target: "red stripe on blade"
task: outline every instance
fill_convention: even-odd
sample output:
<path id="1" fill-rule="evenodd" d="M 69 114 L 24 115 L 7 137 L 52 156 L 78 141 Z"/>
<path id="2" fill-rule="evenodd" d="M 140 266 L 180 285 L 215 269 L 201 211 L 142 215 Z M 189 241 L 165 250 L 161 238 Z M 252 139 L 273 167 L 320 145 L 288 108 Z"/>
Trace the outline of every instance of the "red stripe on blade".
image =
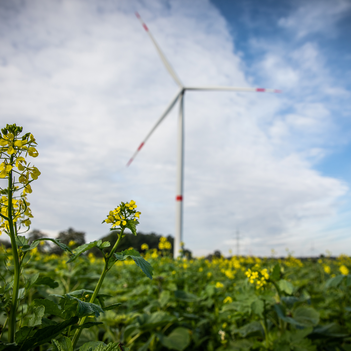
<path id="1" fill-rule="evenodd" d="M 138 148 L 138 150 L 139 152 L 144 145 L 144 142 L 142 142 Z"/>
<path id="2" fill-rule="evenodd" d="M 148 31 L 148 26 L 147 28 L 146 24 L 143 23 L 143 26 L 146 31 Z"/>
<path id="3" fill-rule="evenodd" d="M 183 200 L 183 196 L 182 195 L 178 195 L 177 197 L 176 195 L 176 201 L 182 201 Z"/>
<path id="4" fill-rule="evenodd" d="M 274 90 L 274 93 L 282 93 L 282 91 L 280 90 Z"/>
<path id="5" fill-rule="evenodd" d="M 132 157 L 128 162 L 127 165 L 127 167 L 132 163 L 133 159 Z"/>
<path id="6" fill-rule="evenodd" d="M 140 19 L 140 16 L 138 12 L 135 12 L 136 17 Z"/>
<path id="7" fill-rule="evenodd" d="M 259 92 L 265 92 L 266 89 L 262 88 L 257 88 L 256 91 Z"/>

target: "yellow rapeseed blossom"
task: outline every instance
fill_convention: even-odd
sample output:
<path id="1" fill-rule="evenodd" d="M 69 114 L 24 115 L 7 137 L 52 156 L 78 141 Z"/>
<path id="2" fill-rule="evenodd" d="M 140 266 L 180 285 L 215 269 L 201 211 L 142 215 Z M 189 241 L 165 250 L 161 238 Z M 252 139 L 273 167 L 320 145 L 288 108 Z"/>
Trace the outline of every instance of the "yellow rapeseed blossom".
<path id="1" fill-rule="evenodd" d="M 342 265 L 342 267 L 341 265 L 339 269 L 341 273 L 341 274 L 346 275 L 350 274 L 349 273 L 349 272 L 348 268 L 344 265 Z"/>
<path id="2" fill-rule="evenodd" d="M 133 200 L 131 200 L 130 203 L 122 203 L 114 209 L 110 211 L 106 218 L 103 222 L 112 224 L 112 228 L 119 227 L 123 229 L 128 226 L 129 229 L 135 228 L 135 224 L 132 224 L 131 221 L 136 221 L 140 216 L 141 212 L 134 211 L 137 206 Z M 129 226 L 128 224 L 129 221 Z"/>
<path id="3" fill-rule="evenodd" d="M 248 278 L 248 279 L 251 284 L 255 284 L 257 289 L 258 289 L 264 286 L 269 278 L 268 270 L 266 268 L 259 271 L 253 271 L 250 269 L 248 269 L 245 273 Z"/>
<path id="4" fill-rule="evenodd" d="M 207 276 L 209 279 L 212 275 L 212 273 L 210 272 L 209 273 L 208 271 Z"/>
<path id="5" fill-rule="evenodd" d="M 228 269 L 223 271 L 225 272 L 223 273 L 228 277 L 226 278 L 232 279 L 236 278 L 235 277 L 232 271 Z"/>
<path id="6" fill-rule="evenodd" d="M 170 250 L 172 247 L 171 243 L 169 241 L 165 241 L 164 243 L 164 247 L 166 250 Z"/>
<path id="7" fill-rule="evenodd" d="M 215 286 L 217 288 L 223 288 L 224 286 L 221 282 L 217 282 Z"/>
<path id="8" fill-rule="evenodd" d="M 227 296 L 223 301 L 224 304 L 228 303 L 232 303 L 233 301 L 231 297 L 229 296 Z"/>
<path id="9" fill-rule="evenodd" d="M 148 244 L 145 243 L 141 245 L 141 250 L 148 250 L 149 248 Z"/>
<path id="10" fill-rule="evenodd" d="M 331 272 L 331 270 L 330 266 L 326 265 L 322 268 L 324 268 L 324 272 L 328 274 L 332 273 Z"/>

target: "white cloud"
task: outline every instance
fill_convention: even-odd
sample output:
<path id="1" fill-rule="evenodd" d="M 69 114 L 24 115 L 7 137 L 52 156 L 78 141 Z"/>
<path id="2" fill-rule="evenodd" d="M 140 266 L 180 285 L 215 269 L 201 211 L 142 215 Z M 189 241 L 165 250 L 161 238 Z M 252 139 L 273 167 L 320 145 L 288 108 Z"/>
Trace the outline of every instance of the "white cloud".
<path id="1" fill-rule="evenodd" d="M 0 116 L 2 124 L 14 122 L 22 125 L 38 138 L 40 157 L 34 161 L 43 174 L 33 187 L 31 199 L 34 215 L 34 227 L 52 232 L 72 227 L 87 232 L 89 240 L 107 233 L 107 226 L 99 225 L 107 212 L 121 201 L 136 200 L 142 213 L 140 230 L 174 234 L 175 167 L 176 155 L 176 108 L 154 134 L 130 168 L 125 167 L 127 161 L 173 97 L 177 88 L 162 65 L 152 44 L 132 12 L 131 7 L 138 8 L 177 73 L 186 84 L 203 84 L 249 86 L 249 80 L 245 74 L 241 60 L 236 54 L 223 17 L 207 1 L 171 1 L 167 4 L 156 0 L 143 6 L 142 2 L 103 3 L 71 1 L 27 2 L 15 9 L 7 10 L 7 20 L 0 23 L 0 44 L 2 48 L 0 72 Z M 317 148 L 312 142 L 303 142 L 298 149 L 292 136 L 315 136 L 315 129 L 322 128 L 321 136 L 328 125 L 329 109 L 315 101 L 293 100 L 294 96 L 216 92 L 187 92 L 185 99 L 185 204 L 184 239 L 190 249 L 199 254 L 226 248 L 225 243 L 238 228 L 256 245 L 253 254 L 267 254 L 277 241 L 283 241 L 299 230 L 296 240 L 300 240 L 310 223 L 320 223 L 322 218 L 334 218 L 337 212 L 337 199 L 348 191 L 347 186 L 340 181 L 322 176 L 312 169 L 310 161 L 306 155 Z M 292 89 L 302 80 L 303 67 L 299 69 L 273 54 L 263 61 L 263 67 L 273 83 L 284 83 Z"/>
<path id="2" fill-rule="evenodd" d="M 278 23 L 281 27 L 289 29 L 295 34 L 297 38 L 302 38 L 310 34 L 321 33 L 325 35 L 335 35 L 336 31 L 335 26 L 338 21 L 348 13 L 350 13 L 351 7 L 351 3 L 346 0 L 337 0 L 332 2 L 323 0 L 317 0 L 313 1 L 301 2 L 300 6 L 288 16 L 280 19 Z"/>

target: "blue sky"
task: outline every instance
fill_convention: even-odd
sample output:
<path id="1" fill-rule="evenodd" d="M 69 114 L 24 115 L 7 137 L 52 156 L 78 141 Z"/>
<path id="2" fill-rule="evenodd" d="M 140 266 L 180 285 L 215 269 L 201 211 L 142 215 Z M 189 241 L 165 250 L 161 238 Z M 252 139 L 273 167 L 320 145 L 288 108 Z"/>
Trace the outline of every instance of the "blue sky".
<path id="1" fill-rule="evenodd" d="M 218 248 L 224 253 L 235 248 L 235 232 L 240 229 L 242 254 L 269 255 L 272 248 L 281 256 L 288 249 L 298 255 L 327 252 L 351 254 L 350 153 L 351 128 L 350 115 L 351 44 L 347 37 L 351 29 L 351 2 L 344 0 L 330 1 L 160 1 L 88 1 L 78 0 L 20 1 L 0 2 L 0 122 L 21 124 L 38 138 L 40 157 L 34 161 L 43 174 L 33 187 L 31 202 L 34 215 L 33 227 L 52 235 L 69 227 L 86 232 L 88 240 L 98 239 L 108 231 L 100 223 L 110 209 L 121 201 L 136 200 L 142 213 L 140 231 L 174 235 L 175 210 L 176 140 L 176 110 L 160 125 L 130 168 L 124 166 L 177 91 L 177 87 L 163 66 L 150 40 L 133 13 L 139 12 L 180 78 L 186 85 L 219 85 L 248 86 L 283 89 L 283 94 L 261 94 L 222 92 L 187 92 L 185 98 L 185 149 L 184 242 L 197 255 L 204 255 Z"/>

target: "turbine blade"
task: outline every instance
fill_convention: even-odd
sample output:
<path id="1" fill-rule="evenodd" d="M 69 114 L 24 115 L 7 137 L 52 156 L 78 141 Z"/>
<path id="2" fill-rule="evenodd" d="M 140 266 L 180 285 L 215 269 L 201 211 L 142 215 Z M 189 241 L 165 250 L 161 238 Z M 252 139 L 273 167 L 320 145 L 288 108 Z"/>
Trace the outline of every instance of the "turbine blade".
<path id="1" fill-rule="evenodd" d="M 178 85 L 179 87 L 183 87 L 183 85 L 173 69 L 163 53 L 152 35 L 149 29 L 146 25 L 141 18 L 141 16 L 136 11 L 136 16 L 140 21 L 143 27 L 148 34 L 155 46 L 157 51 L 165 67 L 170 74 Z"/>
<path id="2" fill-rule="evenodd" d="M 167 115 L 171 110 L 177 101 L 179 97 L 183 92 L 183 90 L 180 90 L 172 100 L 164 112 L 158 120 L 157 122 L 141 143 L 136 151 L 128 162 L 127 165 L 128 166 L 130 165 L 138 153 L 142 148 L 146 142 L 155 130 Z"/>
<path id="3" fill-rule="evenodd" d="M 209 91 L 214 91 L 218 90 L 227 91 L 234 91 L 253 92 L 261 92 L 276 93 L 280 93 L 283 91 L 276 89 L 254 88 L 248 87 L 232 87 L 218 86 L 215 86 L 211 87 L 185 87 L 185 90 L 204 91 L 208 90 Z"/>

